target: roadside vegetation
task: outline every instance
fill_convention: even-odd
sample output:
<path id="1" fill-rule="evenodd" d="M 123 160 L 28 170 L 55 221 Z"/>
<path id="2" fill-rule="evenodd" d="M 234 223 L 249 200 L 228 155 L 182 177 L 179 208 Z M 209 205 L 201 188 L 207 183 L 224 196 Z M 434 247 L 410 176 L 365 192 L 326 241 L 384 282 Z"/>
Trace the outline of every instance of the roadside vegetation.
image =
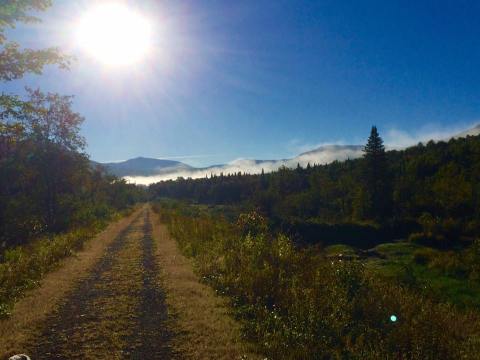
<path id="1" fill-rule="evenodd" d="M 92 222 L 87 226 L 82 227 L 63 233 L 33 240 L 27 245 L 13 247 L 4 251 L 0 263 L 0 319 L 4 318 L 9 316 L 14 305 L 25 293 L 28 290 L 40 285 L 40 281 L 44 275 L 58 267 L 63 259 L 74 254 L 78 251 L 82 250 L 85 242 L 91 239 L 99 232 L 105 228 L 109 221 L 114 221 L 130 213 L 132 209 L 129 209 L 113 214 L 108 217 Z"/>
<path id="2" fill-rule="evenodd" d="M 243 321 L 245 334 L 268 358 L 297 359 L 351 358 L 392 359 L 402 358 L 415 359 L 439 359 L 439 354 L 446 359 L 475 359 L 480 349 L 480 317 L 477 311 L 461 309 L 447 302 L 442 302 L 407 284 L 384 278 L 362 261 L 342 259 L 312 247 L 297 248 L 286 235 L 268 233 L 265 219 L 259 213 L 251 213 L 240 216 L 236 224 L 207 214 L 191 216 L 188 210 L 178 204 L 169 207 L 164 204 L 154 207 L 169 228 L 185 255 L 193 258 L 199 275 L 221 294 L 229 297 L 237 316 Z"/>

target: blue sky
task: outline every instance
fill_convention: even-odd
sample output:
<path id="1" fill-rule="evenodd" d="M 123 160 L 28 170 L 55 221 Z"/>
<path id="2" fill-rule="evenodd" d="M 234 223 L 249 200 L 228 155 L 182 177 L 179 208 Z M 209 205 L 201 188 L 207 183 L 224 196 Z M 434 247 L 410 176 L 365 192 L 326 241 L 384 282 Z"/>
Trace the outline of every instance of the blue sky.
<path id="1" fill-rule="evenodd" d="M 58 45 L 77 56 L 78 60 L 68 73 L 51 67 L 41 76 L 30 75 L 21 80 L 2 85 L 2 91 L 18 93 L 26 85 L 75 96 L 75 109 L 86 117 L 82 132 L 88 143 L 87 152 L 97 161 L 110 161 L 142 156 L 174 158 L 199 166 L 228 162 L 237 158 L 273 159 L 287 157 L 322 143 L 361 143 L 365 141 L 371 125 L 376 124 L 388 143 L 415 141 L 430 134 L 453 132 L 480 122 L 480 2 L 476 1 L 249 1 L 154 1 L 132 2 L 156 24 L 155 51 L 145 62 L 124 69 L 111 69 L 88 58 L 76 48 L 70 30 L 80 15 L 96 2 L 85 1 L 55 1 L 55 6 L 40 16 L 45 20 L 39 25 L 20 26 L 9 32 L 10 38 L 30 47 Z"/>

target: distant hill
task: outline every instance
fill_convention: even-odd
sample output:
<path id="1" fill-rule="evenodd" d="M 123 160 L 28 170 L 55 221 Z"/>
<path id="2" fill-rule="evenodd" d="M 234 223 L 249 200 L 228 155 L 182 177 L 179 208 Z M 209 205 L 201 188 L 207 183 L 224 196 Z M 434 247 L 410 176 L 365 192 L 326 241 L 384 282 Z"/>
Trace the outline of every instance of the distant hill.
<path id="1" fill-rule="evenodd" d="M 177 161 L 142 157 L 135 158 L 124 161 L 118 162 L 105 163 L 99 164 L 102 166 L 110 173 L 119 177 L 130 176 L 147 176 L 156 175 L 165 172 L 171 172 L 192 169 L 189 165 Z"/>

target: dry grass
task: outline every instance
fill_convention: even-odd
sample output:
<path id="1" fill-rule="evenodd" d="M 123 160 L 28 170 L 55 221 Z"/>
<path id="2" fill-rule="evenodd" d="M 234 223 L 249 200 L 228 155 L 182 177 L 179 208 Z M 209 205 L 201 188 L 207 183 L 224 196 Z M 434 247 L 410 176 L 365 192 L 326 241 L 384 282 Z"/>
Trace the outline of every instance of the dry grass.
<path id="1" fill-rule="evenodd" d="M 249 346 L 242 340 L 240 326 L 229 314 L 226 300 L 215 295 L 213 289 L 201 283 L 198 277 L 194 274 L 190 260 L 183 256 L 180 252 L 175 241 L 171 238 L 165 225 L 160 223 L 156 214 L 153 219 L 153 235 L 156 242 L 156 252 L 162 272 L 162 285 L 166 289 L 168 309 L 175 315 L 174 329 L 177 334 L 173 344 L 176 350 L 184 355 L 188 359 L 259 359 L 260 357 L 254 354 Z"/>
<path id="2" fill-rule="evenodd" d="M 13 353 L 20 353 L 26 350 L 24 345 L 36 337 L 40 325 L 78 281 L 84 277 L 104 253 L 106 248 L 125 227 L 142 211 L 139 209 L 127 217 L 110 225 L 101 233 L 85 244 L 84 249 L 73 256 L 64 260 L 59 269 L 45 276 L 40 287 L 33 290 L 16 304 L 11 316 L 7 319 L 0 321 L 0 357 L 4 358 Z"/>

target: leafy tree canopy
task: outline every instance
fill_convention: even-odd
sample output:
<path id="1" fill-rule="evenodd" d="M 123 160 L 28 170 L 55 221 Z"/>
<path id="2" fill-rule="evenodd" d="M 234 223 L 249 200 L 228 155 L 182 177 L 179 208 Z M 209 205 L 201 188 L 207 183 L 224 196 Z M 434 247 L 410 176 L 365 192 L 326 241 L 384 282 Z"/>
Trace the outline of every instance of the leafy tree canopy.
<path id="1" fill-rule="evenodd" d="M 0 4 L 0 81 L 9 81 L 22 78 L 27 73 L 41 74 L 44 65 L 57 64 L 62 68 L 68 68 L 72 57 L 62 54 L 58 48 L 39 49 L 21 49 L 19 44 L 8 40 L 5 34 L 5 29 L 14 27 L 17 22 L 27 23 L 41 21 L 36 17 L 28 14 L 33 11 L 43 11 L 51 5 L 51 0 L 4 0 Z"/>

